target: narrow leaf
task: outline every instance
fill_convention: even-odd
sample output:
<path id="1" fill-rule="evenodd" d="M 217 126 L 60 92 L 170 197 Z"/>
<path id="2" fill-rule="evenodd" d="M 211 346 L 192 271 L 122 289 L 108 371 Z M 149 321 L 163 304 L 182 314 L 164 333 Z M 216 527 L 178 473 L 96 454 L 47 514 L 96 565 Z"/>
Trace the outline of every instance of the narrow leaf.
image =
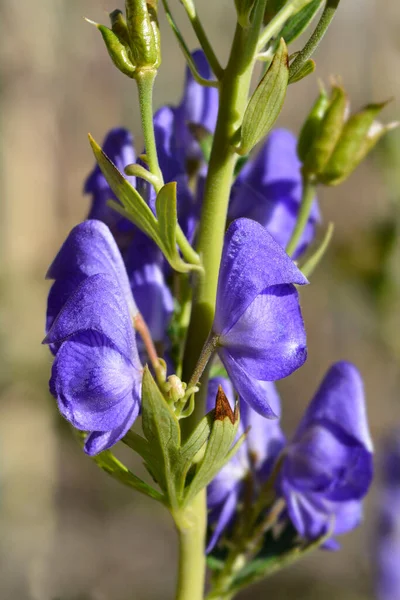
<path id="1" fill-rule="evenodd" d="M 126 212 L 125 215 L 160 246 L 160 239 L 158 233 L 158 229 L 157 220 L 148 205 L 133 186 L 127 180 L 102 150 L 102 149 L 89 134 L 89 140 L 96 159 L 107 181 L 114 193 L 120 201 Z"/>
<path id="2" fill-rule="evenodd" d="M 241 155 L 246 154 L 262 139 L 268 134 L 280 113 L 283 105 L 287 90 L 289 70 L 288 61 L 288 53 L 285 41 L 281 39 L 278 49 L 270 66 L 252 96 L 246 109 L 243 120 L 241 131 L 241 141 L 239 152 Z"/>
<path id="3" fill-rule="evenodd" d="M 329 223 L 324 237 L 322 241 L 318 247 L 315 251 L 306 261 L 301 268 L 302 273 L 308 278 L 314 271 L 325 254 L 328 248 L 333 235 L 334 229 L 334 223 Z"/>
<path id="4" fill-rule="evenodd" d="M 291 44 L 295 39 L 303 33 L 315 17 L 324 0 L 312 0 L 312 1 L 288 20 L 280 33 L 280 37 L 284 38 L 287 45 Z"/>
<path id="5" fill-rule="evenodd" d="M 159 234 L 162 245 L 163 252 L 173 268 L 179 272 L 187 272 L 191 270 L 192 266 L 184 262 L 180 256 L 177 247 L 177 229 L 178 225 L 177 214 L 177 201 L 176 182 L 170 182 L 163 186 L 157 195 L 156 204 L 156 211 L 159 229 Z"/>
<path id="6" fill-rule="evenodd" d="M 136 476 L 131 472 L 118 460 L 115 457 L 110 451 L 106 451 L 92 458 L 98 466 L 112 477 L 125 485 L 134 489 L 149 497 L 163 503 L 164 499 L 163 495 Z"/>

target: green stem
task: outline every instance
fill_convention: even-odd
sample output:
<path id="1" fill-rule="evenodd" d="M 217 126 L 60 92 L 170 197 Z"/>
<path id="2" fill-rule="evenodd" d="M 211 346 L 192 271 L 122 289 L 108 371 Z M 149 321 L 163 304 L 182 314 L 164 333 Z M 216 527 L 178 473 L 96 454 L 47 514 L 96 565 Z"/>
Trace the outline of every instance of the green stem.
<path id="1" fill-rule="evenodd" d="M 150 172 L 157 178 L 158 183 L 156 191 L 158 192 L 164 184 L 162 172 L 159 165 L 154 131 L 153 116 L 153 91 L 154 83 L 157 71 L 152 69 L 141 69 L 135 76 L 138 88 L 140 112 L 145 145 L 146 156 Z"/>
<path id="2" fill-rule="evenodd" d="M 252 28 L 244 29 L 237 25 L 229 60 L 220 83 L 220 106 L 209 166 L 198 238 L 197 250 L 204 266 L 205 276 L 197 278 L 183 366 L 183 378 L 186 382 L 192 375 L 213 322 L 219 269 L 226 225 L 227 212 L 235 166 L 237 158 L 232 145 L 232 139 L 240 126 L 247 103 L 252 73 L 255 60 L 258 38 L 265 7 L 265 0 L 257 3 Z M 185 424 L 186 431 L 190 431 L 203 415 L 209 368 L 203 372 L 201 391 L 197 394 L 195 411 Z"/>
<path id="3" fill-rule="evenodd" d="M 196 34 L 200 44 L 215 76 L 219 79 L 223 76 L 223 70 L 215 53 L 209 41 L 202 24 L 197 14 L 195 6 L 192 0 L 182 0 L 183 5 L 191 22 L 193 28 Z"/>
<path id="4" fill-rule="evenodd" d="M 204 549 L 205 545 L 205 533 L 207 516 L 206 514 L 205 489 L 194 498 L 190 504 L 181 511 L 173 514 L 179 538 L 179 564 L 176 600 L 203 600 L 205 573 L 206 566 Z"/>
<path id="5" fill-rule="evenodd" d="M 340 1 L 341 0 L 327 0 L 324 10 L 314 32 L 304 47 L 299 53 L 294 61 L 290 66 L 289 75 L 289 81 L 300 71 L 304 64 L 312 55 L 324 36 L 334 16 Z"/>
<path id="6" fill-rule="evenodd" d="M 258 51 L 260 52 L 264 49 L 268 42 L 280 32 L 286 22 L 293 14 L 299 10 L 299 0 L 291 0 L 283 6 L 283 7 L 271 20 L 265 28 L 262 33 L 259 39 L 258 46 Z M 304 2 L 304 5 L 307 5 L 307 2 Z"/>
<path id="7" fill-rule="evenodd" d="M 295 227 L 290 240 L 287 246 L 286 251 L 291 257 L 296 249 L 300 241 L 308 221 L 315 195 L 315 183 L 305 179 L 303 181 L 303 191 L 302 200 L 298 217 Z"/>

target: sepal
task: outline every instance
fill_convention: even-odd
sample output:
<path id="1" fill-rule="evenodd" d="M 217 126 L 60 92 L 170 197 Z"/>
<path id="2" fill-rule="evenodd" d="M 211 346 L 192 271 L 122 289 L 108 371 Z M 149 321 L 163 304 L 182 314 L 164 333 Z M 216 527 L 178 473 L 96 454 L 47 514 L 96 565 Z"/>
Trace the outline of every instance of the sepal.
<path id="1" fill-rule="evenodd" d="M 287 47 L 284 40 L 281 39 L 278 49 L 270 66 L 254 92 L 249 102 L 244 115 L 240 135 L 240 144 L 236 151 L 241 155 L 245 155 L 259 142 L 268 134 L 280 113 L 285 99 L 288 83 L 289 72 Z"/>
<path id="2" fill-rule="evenodd" d="M 131 51 L 138 69 L 145 68 L 157 69 L 161 62 L 160 39 L 157 17 L 157 0 L 126 0 L 126 12 L 127 26 L 131 43 Z"/>
<path id="3" fill-rule="evenodd" d="M 94 22 L 86 18 L 86 21 L 96 26 L 101 34 L 110 57 L 116 67 L 124 74 L 131 78 L 135 77 L 136 67 L 132 60 L 131 54 L 129 49 L 114 31 L 103 25 Z"/>
<path id="4" fill-rule="evenodd" d="M 234 444 L 239 424 L 239 408 L 237 402 L 234 411 L 232 411 L 230 404 L 221 386 L 219 386 L 217 394 L 215 408 L 210 415 L 212 419 L 212 424 L 209 439 L 202 459 L 191 482 L 187 488 L 185 496 L 185 503 L 189 502 L 205 487 L 210 483 L 215 476 L 237 451 L 245 438 L 246 433 Z"/>

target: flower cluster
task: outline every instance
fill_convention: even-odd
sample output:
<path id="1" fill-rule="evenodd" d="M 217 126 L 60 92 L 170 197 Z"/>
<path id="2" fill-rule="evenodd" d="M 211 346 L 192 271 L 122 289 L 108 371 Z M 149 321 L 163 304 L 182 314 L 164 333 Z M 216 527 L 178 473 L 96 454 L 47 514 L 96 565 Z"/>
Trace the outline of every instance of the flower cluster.
<path id="1" fill-rule="evenodd" d="M 246 437 L 241 447 L 208 487 L 211 535 L 208 546 L 209 552 L 232 531 L 249 477 L 252 483 L 252 494 L 257 498 L 274 471 L 275 498 L 285 500 L 280 520 L 291 522 L 301 538 L 313 539 L 342 533 L 355 527 L 361 519 L 361 500 L 368 490 L 372 475 L 372 447 L 367 424 L 362 382 L 354 365 L 339 362 L 330 369 L 291 441 L 287 442 L 279 424 L 280 402 L 274 383 L 301 367 L 307 356 L 306 336 L 296 287 L 309 283 L 295 262 L 312 244 L 320 217 L 316 199 L 312 196 L 311 209 L 291 258 L 285 251 L 297 224 L 303 190 L 301 167 L 296 150 L 296 139 L 288 130 L 273 130 L 255 157 L 245 156 L 238 161 L 230 198 L 226 234 L 220 267 L 214 319 L 208 340 L 226 376 L 210 380 L 208 391 L 208 410 L 212 413 L 219 385 L 233 405 L 235 396 L 240 399 L 241 420 L 238 435 Z M 62 415 L 76 428 L 87 433 L 84 450 L 93 456 L 109 448 L 126 435 L 140 412 L 144 366 L 155 353 L 163 376 L 181 371 L 172 349 L 171 329 L 182 300 L 179 290 L 183 280 L 175 276 L 156 243 L 130 221 L 109 206 L 109 201 L 119 202 L 99 166 L 94 167 L 83 188 L 92 201 L 87 220 L 73 229 L 49 269 L 48 278 L 54 280 L 49 294 L 45 340 L 55 355 L 50 385 Z M 177 107 L 164 106 L 154 115 L 154 129 L 158 158 L 164 182 L 177 182 L 177 212 L 180 227 L 190 244 L 196 241 L 209 159 L 204 141 L 211 140 L 215 132 L 218 109 L 218 90 L 198 84 L 188 70 L 183 98 Z M 108 133 L 102 150 L 124 178 L 136 189 L 156 216 L 156 190 L 148 179 L 126 174 L 131 164 L 147 170 L 146 161 L 136 157 L 131 134 L 120 127 Z M 185 384 L 174 374 L 167 384 L 157 371 L 157 382 L 169 404 L 184 402 L 176 412 L 179 418 L 187 401 Z M 200 50 L 192 58 L 201 77 L 212 81 L 212 71 Z M 136 326 L 138 318 L 145 323 L 151 342 L 150 348 Z M 180 392 L 170 400 L 171 380 Z M 324 545 L 334 548 L 337 543 L 331 538 Z M 190 288 L 190 278 L 183 285 Z"/>

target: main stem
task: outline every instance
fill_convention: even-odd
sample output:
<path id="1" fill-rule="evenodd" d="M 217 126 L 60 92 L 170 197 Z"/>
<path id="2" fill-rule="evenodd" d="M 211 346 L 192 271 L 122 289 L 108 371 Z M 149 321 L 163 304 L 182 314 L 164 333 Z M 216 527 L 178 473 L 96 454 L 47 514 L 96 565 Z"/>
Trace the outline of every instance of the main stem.
<path id="1" fill-rule="evenodd" d="M 204 554 L 206 523 L 206 512 L 204 508 L 206 497 L 206 491 L 202 490 L 195 498 L 190 505 L 178 513 L 174 515 L 175 523 L 177 528 L 179 539 L 179 560 L 178 579 L 176 600 L 203 600 L 205 573 L 205 558 Z"/>
<path id="2" fill-rule="evenodd" d="M 246 30 L 237 25 L 229 60 L 220 81 L 220 105 L 212 150 L 210 158 L 197 246 L 204 268 L 205 276 L 198 276 L 194 292 L 192 310 L 185 351 L 182 377 L 184 381 L 189 381 L 194 371 L 204 345 L 211 330 L 214 316 L 219 269 L 223 244 L 230 193 L 234 172 L 236 157 L 232 145 L 232 138 L 240 126 L 247 103 L 259 33 L 265 8 L 265 0 L 257 3 L 252 27 Z M 193 526 L 183 529 L 176 520 L 180 538 L 180 555 L 177 600 L 203 600 L 205 569 L 205 534 L 207 518 L 206 493 L 204 489 L 186 509 L 193 517 Z M 204 414 L 205 401 L 209 372 L 206 368 L 201 379 L 201 389 L 197 395 L 195 409 L 190 417 L 182 424 L 183 435 L 187 437 Z"/>

